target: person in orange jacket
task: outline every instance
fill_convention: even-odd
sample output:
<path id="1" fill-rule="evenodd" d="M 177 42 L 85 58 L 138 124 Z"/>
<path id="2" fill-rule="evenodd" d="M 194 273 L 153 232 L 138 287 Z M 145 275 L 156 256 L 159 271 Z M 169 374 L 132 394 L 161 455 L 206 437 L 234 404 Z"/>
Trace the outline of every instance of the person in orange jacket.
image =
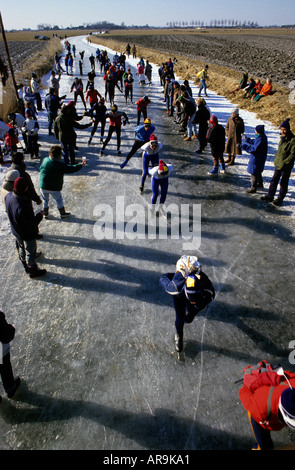
<path id="1" fill-rule="evenodd" d="M 92 108 L 96 102 L 97 104 L 98 102 L 98 98 L 102 99 L 102 97 L 100 93 L 95 89 L 93 84 L 91 83 L 90 82 L 89 87 L 86 93 L 85 100 L 88 101 L 89 99 L 90 108 Z"/>
<path id="2" fill-rule="evenodd" d="M 270 450 L 274 448 L 273 442 L 271 436 L 271 431 L 278 431 L 287 426 L 295 431 L 295 374 L 290 371 L 284 371 L 281 367 L 275 368 L 266 361 L 262 361 L 255 366 L 249 366 L 244 369 L 243 385 L 239 392 L 239 397 L 244 407 L 248 413 L 248 417 L 250 421 L 253 433 L 257 441 L 252 450 Z"/>
<path id="3" fill-rule="evenodd" d="M 260 93 L 256 95 L 253 99 L 254 101 L 258 101 L 259 100 L 263 97 L 270 95 L 272 91 L 272 80 L 268 78 L 266 82 L 261 89 Z"/>
<path id="4" fill-rule="evenodd" d="M 136 101 L 137 109 L 137 127 L 140 123 L 141 114 L 143 115 L 144 121 L 147 117 L 147 107 L 150 102 L 151 102 L 147 95 L 143 97 Z"/>

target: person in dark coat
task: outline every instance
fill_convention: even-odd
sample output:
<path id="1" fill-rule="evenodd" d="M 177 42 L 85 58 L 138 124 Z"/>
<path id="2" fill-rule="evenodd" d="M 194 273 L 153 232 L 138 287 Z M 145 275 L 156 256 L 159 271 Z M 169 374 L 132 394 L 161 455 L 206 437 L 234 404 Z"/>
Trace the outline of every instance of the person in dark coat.
<path id="1" fill-rule="evenodd" d="M 54 88 L 50 88 L 48 93 L 45 98 L 45 107 L 47 111 L 48 115 L 48 133 L 49 135 L 53 135 L 52 128 L 55 120 L 58 114 L 58 111 L 60 107 L 60 101 L 59 97 L 55 94 L 55 92 Z"/>
<path id="2" fill-rule="evenodd" d="M 61 114 L 59 114 L 54 123 L 54 132 L 56 137 L 61 143 L 63 147 L 65 164 L 69 164 L 69 156 L 72 165 L 76 164 L 75 163 L 75 158 L 76 134 L 73 128 L 81 129 L 85 129 L 91 126 L 92 122 L 88 124 L 81 124 L 76 121 L 72 116 L 71 111 L 71 107 L 67 106 L 63 106 L 61 110 Z"/>
<path id="3" fill-rule="evenodd" d="M 1 310 L 0 313 L 0 373 L 4 389 L 7 394 L 8 398 L 13 398 L 20 383 L 20 377 L 14 378 L 10 357 L 10 342 L 14 339 L 15 333 L 15 327 L 7 322 L 5 315 Z M 2 401 L 2 397 L 0 395 L 0 402 Z"/>
<path id="4" fill-rule="evenodd" d="M 207 140 L 210 145 L 211 149 L 211 153 L 213 158 L 213 170 L 207 174 L 212 175 L 218 174 L 219 162 L 221 166 L 221 172 L 224 173 L 225 171 L 225 166 L 224 159 L 223 155 L 225 147 L 225 130 L 223 126 L 218 123 L 218 118 L 214 115 L 212 115 L 209 121 L 210 125 L 207 137 Z"/>
<path id="5" fill-rule="evenodd" d="M 204 309 L 211 303 L 215 296 L 215 290 L 209 278 L 202 270 L 202 266 L 199 262 L 197 257 L 184 255 L 176 262 L 176 272 L 162 275 L 160 279 L 160 284 L 168 294 L 172 295 L 174 307 L 176 315 L 175 326 L 176 330 L 175 341 L 175 345 L 176 351 L 180 353 L 183 349 L 183 331 L 185 323 L 191 323 L 197 314 Z"/>
<path id="6" fill-rule="evenodd" d="M 36 240 L 38 233 L 38 226 L 42 219 L 44 212 L 40 211 L 35 216 L 33 209 L 31 200 L 26 195 L 28 188 L 25 178 L 19 177 L 14 181 L 14 190 L 6 195 L 5 199 L 6 211 L 10 222 L 12 234 L 14 235 L 19 249 L 19 256 L 26 272 L 33 278 L 44 275 L 47 271 L 44 269 L 39 269 L 36 263 L 36 259 L 37 245 Z"/>
<path id="7" fill-rule="evenodd" d="M 242 145 L 242 149 L 249 153 L 250 153 L 250 157 L 247 169 L 247 171 L 251 176 L 251 188 L 246 191 L 248 193 L 256 193 L 257 187 L 263 187 L 263 181 L 262 174 L 267 156 L 268 146 L 268 141 L 264 131 L 264 125 L 258 125 L 255 129 L 255 140 L 245 136 L 245 141 Z"/>
<path id="8" fill-rule="evenodd" d="M 241 136 L 244 132 L 244 123 L 243 119 L 239 115 L 239 108 L 233 108 L 231 116 L 228 120 L 226 126 L 226 135 L 227 139 L 226 144 L 225 151 L 228 155 L 228 159 L 224 162 L 229 165 L 234 165 L 235 161 L 236 155 L 241 155 L 241 143 L 242 139 Z"/>
<path id="9" fill-rule="evenodd" d="M 206 106 L 206 102 L 203 98 L 199 98 L 195 101 L 197 102 L 197 110 L 195 114 L 195 116 L 192 121 L 192 124 L 198 124 L 198 134 L 199 148 L 196 152 L 200 154 L 203 152 L 207 144 L 207 139 L 206 139 L 208 128 L 208 122 L 210 118 L 210 112 L 208 108 Z"/>
<path id="10" fill-rule="evenodd" d="M 280 125 L 281 139 L 274 160 L 275 169 L 269 186 L 268 194 L 260 198 L 268 202 L 273 202 L 277 206 L 281 206 L 288 191 L 288 185 L 295 159 L 295 135 L 291 132 L 290 125 L 290 119 L 288 118 Z M 279 183 L 280 183 L 280 188 L 278 196 L 274 201 L 274 197 Z"/>

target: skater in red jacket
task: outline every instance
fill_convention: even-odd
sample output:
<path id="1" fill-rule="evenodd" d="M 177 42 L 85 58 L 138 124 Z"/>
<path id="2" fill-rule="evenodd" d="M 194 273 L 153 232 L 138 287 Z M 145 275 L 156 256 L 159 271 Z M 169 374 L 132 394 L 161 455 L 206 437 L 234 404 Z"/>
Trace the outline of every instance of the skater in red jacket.
<path id="1" fill-rule="evenodd" d="M 284 371 L 282 367 L 275 368 L 270 364 L 265 361 L 261 361 L 257 366 L 249 366 L 244 369 L 243 386 L 239 392 L 240 399 L 245 409 L 247 410 L 252 429 L 257 442 L 252 448 L 256 450 L 272 450 L 274 447 L 270 432 L 273 431 L 278 431 L 287 425 L 295 431 L 295 374 L 290 371 Z"/>

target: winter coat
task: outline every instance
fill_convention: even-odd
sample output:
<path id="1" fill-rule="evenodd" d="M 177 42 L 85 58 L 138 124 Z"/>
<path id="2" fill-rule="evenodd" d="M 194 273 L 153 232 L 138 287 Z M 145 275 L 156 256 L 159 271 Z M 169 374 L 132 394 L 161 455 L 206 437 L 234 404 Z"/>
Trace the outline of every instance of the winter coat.
<path id="1" fill-rule="evenodd" d="M 54 132 L 56 137 L 60 142 L 65 143 L 71 143 L 75 142 L 76 138 L 76 134 L 73 128 L 81 129 L 85 129 L 89 127 L 89 123 L 84 125 L 80 124 L 74 120 L 68 115 L 64 114 L 60 114 L 55 120 L 54 125 Z"/>
<path id="2" fill-rule="evenodd" d="M 27 241 L 32 240 L 36 238 L 38 234 L 38 226 L 41 221 L 43 217 L 40 211 L 35 216 L 32 205 L 32 201 L 25 195 L 20 195 L 13 192 L 7 194 L 5 198 L 6 211 L 10 222 L 12 234 L 19 237 L 23 240 Z"/>
<path id="3" fill-rule="evenodd" d="M 256 422 L 265 429 L 272 431 L 279 431 L 286 425 L 278 419 L 278 410 L 279 400 L 282 392 L 290 387 L 282 376 L 282 383 L 274 386 L 274 389 L 269 385 L 262 385 L 252 391 L 244 384 L 242 388 L 240 389 L 239 394 L 240 399 L 245 409 L 249 412 Z M 285 374 L 288 378 L 292 386 L 295 387 L 295 374 L 289 371 L 285 371 Z M 269 405 L 269 398 L 270 400 L 270 408 Z"/>
<path id="4" fill-rule="evenodd" d="M 56 117 L 58 113 L 58 109 L 60 108 L 60 102 L 58 96 L 50 94 L 47 94 L 45 98 L 45 107 L 48 113 L 50 113 L 54 116 Z"/>
<path id="5" fill-rule="evenodd" d="M 13 191 L 14 187 L 14 182 L 12 181 L 4 181 L 2 186 L 1 189 L 1 196 L 2 202 L 6 211 L 5 200 L 6 195 L 12 191 Z"/>
<path id="6" fill-rule="evenodd" d="M 165 274 L 160 277 L 160 284 L 168 294 L 179 297 L 177 298 L 186 305 L 190 304 L 192 306 L 185 293 L 185 279 L 181 272 L 174 273 L 169 273 Z M 197 313 L 202 310 L 214 299 L 215 295 L 215 291 L 213 286 L 210 280 L 207 275 L 202 271 L 200 275 L 199 286 L 199 292 L 196 296 L 196 304 L 192 305 L 196 309 Z"/>
<path id="7" fill-rule="evenodd" d="M 199 136 L 202 136 L 207 133 L 208 126 L 208 122 L 210 118 L 210 112 L 206 106 L 204 105 L 200 105 L 197 110 L 195 116 L 192 121 L 193 124 L 199 124 L 198 133 Z"/>
<path id="8" fill-rule="evenodd" d="M 225 131 L 224 127 L 220 124 L 218 124 L 215 126 L 210 127 L 209 132 L 208 130 L 207 140 L 210 145 L 211 149 L 212 156 L 223 154 L 225 147 Z"/>
<path id="9" fill-rule="evenodd" d="M 49 157 L 45 157 L 42 162 L 40 169 L 40 176 L 39 185 L 41 189 L 55 191 L 61 191 L 63 186 L 64 178 L 64 174 L 69 174 L 74 173 L 78 171 L 82 168 L 83 164 L 68 165 L 62 161 L 53 159 Z"/>
<path id="10" fill-rule="evenodd" d="M 285 167 L 290 165 L 292 169 L 294 165 L 295 153 L 295 137 L 293 133 L 289 132 L 286 136 L 281 138 L 274 160 L 274 164 L 277 169 L 281 170 Z"/>
<path id="11" fill-rule="evenodd" d="M 260 95 L 267 96 L 271 94 L 272 89 L 272 85 L 271 83 L 267 83 L 265 84 L 264 84 L 260 92 Z"/>
<path id="12" fill-rule="evenodd" d="M 254 139 L 246 138 L 246 142 L 242 144 L 242 149 L 249 153 L 250 157 L 247 169 L 248 173 L 252 175 L 259 176 L 263 171 L 265 163 L 267 156 L 268 144 L 266 135 L 264 133 L 259 135 Z"/>
<path id="13" fill-rule="evenodd" d="M 155 126 L 150 126 L 147 131 L 144 126 L 145 125 L 140 125 L 135 128 L 135 136 L 136 140 L 142 141 L 144 143 L 148 142 L 150 138 L 151 134 L 153 134 L 155 129 Z"/>
<path id="14" fill-rule="evenodd" d="M 228 155 L 241 155 L 241 134 L 244 133 L 244 123 L 243 119 L 239 116 L 232 117 L 232 115 L 228 120 L 226 126 L 226 132 L 227 140 L 226 144 L 225 151 Z"/>
<path id="15" fill-rule="evenodd" d="M 32 200 L 38 204 L 42 202 L 40 197 L 36 192 L 35 188 L 30 175 L 26 171 L 26 164 L 23 162 L 19 164 L 12 163 L 11 168 L 10 166 L 9 171 L 12 170 L 18 170 L 21 178 L 22 176 L 26 181 L 28 186 L 28 190 L 26 192 L 27 197 Z"/>

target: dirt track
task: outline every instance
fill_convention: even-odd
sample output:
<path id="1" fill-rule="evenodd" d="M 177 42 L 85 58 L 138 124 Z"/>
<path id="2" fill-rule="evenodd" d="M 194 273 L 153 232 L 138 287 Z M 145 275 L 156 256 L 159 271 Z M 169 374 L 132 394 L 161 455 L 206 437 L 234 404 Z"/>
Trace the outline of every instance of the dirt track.
<path id="1" fill-rule="evenodd" d="M 205 33 L 201 34 L 170 34 L 125 36 L 112 36 L 112 39 L 132 44 L 136 41 L 136 45 L 169 52 L 172 55 L 180 54 L 207 62 L 231 68 L 238 71 L 248 71 L 250 75 L 256 76 L 262 78 L 270 77 L 275 82 L 284 86 L 288 85 L 290 81 L 295 79 L 295 38 L 293 34 L 285 33 L 281 35 L 277 33 L 273 35 L 267 32 L 263 33 L 259 31 L 257 34 L 253 34 L 242 33 L 237 35 L 225 34 L 214 35 Z"/>

